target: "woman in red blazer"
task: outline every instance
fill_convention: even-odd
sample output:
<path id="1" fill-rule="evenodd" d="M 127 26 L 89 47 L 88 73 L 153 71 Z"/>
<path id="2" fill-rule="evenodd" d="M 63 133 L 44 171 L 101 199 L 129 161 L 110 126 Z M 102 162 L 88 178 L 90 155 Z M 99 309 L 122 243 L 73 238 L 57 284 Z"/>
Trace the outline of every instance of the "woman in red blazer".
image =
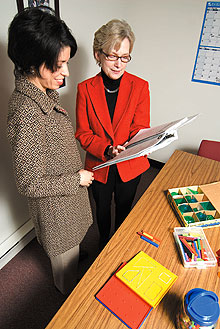
<path id="1" fill-rule="evenodd" d="M 102 26 L 95 34 L 93 46 L 94 57 L 101 68 L 101 72 L 95 76 L 79 84 L 78 88 L 76 106 L 76 137 L 79 141 L 82 147 L 86 152 L 85 169 L 90 170 L 95 166 L 100 164 L 117 155 L 125 149 L 123 145 L 129 140 L 141 129 L 149 127 L 150 121 L 150 102 L 148 82 L 125 71 L 127 64 L 131 59 L 130 54 L 132 50 L 135 37 L 129 25 L 124 21 L 114 19 Z M 130 160 L 94 171 L 94 181 L 92 185 L 92 190 L 96 205 L 96 209 L 97 221 L 100 233 L 100 247 L 102 247 L 108 242 L 111 226 L 111 202 L 114 191 L 115 209 L 115 227 L 118 228 L 130 211 L 132 204 L 141 175 L 145 171 L 149 168 L 149 163 L 146 156 Z"/>

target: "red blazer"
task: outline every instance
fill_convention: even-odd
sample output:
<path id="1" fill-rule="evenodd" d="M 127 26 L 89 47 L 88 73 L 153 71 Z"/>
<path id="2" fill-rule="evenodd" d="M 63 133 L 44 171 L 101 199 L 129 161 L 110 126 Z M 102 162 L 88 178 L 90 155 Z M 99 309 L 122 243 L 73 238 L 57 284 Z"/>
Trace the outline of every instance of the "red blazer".
<path id="1" fill-rule="evenodd" d="M 85 169 L 92 171 L 93 167 L 106 161 L 104 154 L 105 149 L 110 144 L 114 146 L 118 145 L 122 145 L 136 134 L 140 129 L 149 127 L 150 121 L 150 100 L 148 82 L 129 73 L 125 72 L 121 80 L 117 101 L 114 114 L 113 121 L 111 121 L 105 95 L 103 81 L 100 73 L 96 76 L 82 82 L 78 86 L 76 105 L 76 131 L 75 135 L 82 147 L 86 152 Z M 146 156 L 122 162 L 117 164 L 118 171 L 122 181 L 126 182 L 136 177 L 149 168 L 149 163 Z M 109 167 L 105 167 L 94 171 L 95 180 L 106 183 L 108 175 Z"/>

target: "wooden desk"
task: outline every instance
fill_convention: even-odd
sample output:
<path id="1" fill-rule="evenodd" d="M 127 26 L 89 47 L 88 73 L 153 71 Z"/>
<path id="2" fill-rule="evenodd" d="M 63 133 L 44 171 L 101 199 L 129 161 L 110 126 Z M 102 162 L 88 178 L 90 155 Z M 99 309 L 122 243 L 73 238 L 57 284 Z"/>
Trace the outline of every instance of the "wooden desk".
<path id="1" fill-rule="evenodd" d="M 170 188 L 184 186 L 204 184 L 220 180 L 220 163 L 181 151 L 175 151 L 169 160 L 132 210 L 124 222 L 94 262 L 77 286 L 46 328 L 61 329 L 122 329 L 127 327 L 122 323 L 95 299 L 95 294 L 121 262 L 127 261 L 138 252 L 142 250 L 169 269 L 179 277 L 157 307 L 149 315 L 142 328 L 159 329 L 175 328 L 174 321 L 179 300 L 183 297 L 186 292 L 193 288 L 198 287 L 214 291 L 220 298 L 220 280 L 217 276 L 217 267 L 202 270 L 194 269 L 185 269 L 182 264 L 175 243 L 172 232 L 174 227 L 180 226 L 178 221 L 166 198 L 164 191 Z M 220 248 L 220 227 L 206 229 L 205 233 L 214 253 Z M 153 246 L 140 239 L 136 232 L 143 229 L 162 239 L 159 248 Z M 220 320 L 217 327 L 220 328 Z"/>

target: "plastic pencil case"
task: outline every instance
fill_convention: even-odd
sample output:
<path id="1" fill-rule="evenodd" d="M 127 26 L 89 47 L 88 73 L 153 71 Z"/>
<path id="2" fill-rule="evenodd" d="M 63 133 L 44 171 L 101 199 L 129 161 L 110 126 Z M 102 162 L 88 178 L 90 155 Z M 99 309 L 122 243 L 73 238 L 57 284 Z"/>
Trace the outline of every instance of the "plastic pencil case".
<path id="1" fill-rule="evenodd" d="M 216 266 L 217 261 L 215 256 L 207 240 L 204 232 L 201 227 L 178 227 L 174 229 L 174 237 L 176 242 L 185 268 L 194 268 L 203 269 L 209 267 Z"/>

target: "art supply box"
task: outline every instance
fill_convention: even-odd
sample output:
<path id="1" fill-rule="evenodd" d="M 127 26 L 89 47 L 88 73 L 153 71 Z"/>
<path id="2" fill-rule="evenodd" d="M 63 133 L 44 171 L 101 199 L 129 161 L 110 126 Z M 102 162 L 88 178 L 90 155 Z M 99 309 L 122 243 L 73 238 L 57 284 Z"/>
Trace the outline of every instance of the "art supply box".
<path id="1" fill-rule="evenodd" d="M 191 186 L 168 189 L 167 193 L 167 197 L 169 202 L 174 210 L 181 224 L 182 225 L 187 227 L 200 226 L 204 228 L 216 226 L 220 225 L 220 182 L 216 182 L 214 183 L 197 186 Z"/>
<path id="2" fill-rule="evenodd" d="M 194 268 L 202 269 L 213 266 L 216 266 L 217 261 L 215 256 L 206 238 L 204 231 L 201 227 L 190 227 L 192 228 L 184 227 L 176 227 L 173 234 L 179 250 L 183 263 L 184 267 L 189 268 Z"/>

